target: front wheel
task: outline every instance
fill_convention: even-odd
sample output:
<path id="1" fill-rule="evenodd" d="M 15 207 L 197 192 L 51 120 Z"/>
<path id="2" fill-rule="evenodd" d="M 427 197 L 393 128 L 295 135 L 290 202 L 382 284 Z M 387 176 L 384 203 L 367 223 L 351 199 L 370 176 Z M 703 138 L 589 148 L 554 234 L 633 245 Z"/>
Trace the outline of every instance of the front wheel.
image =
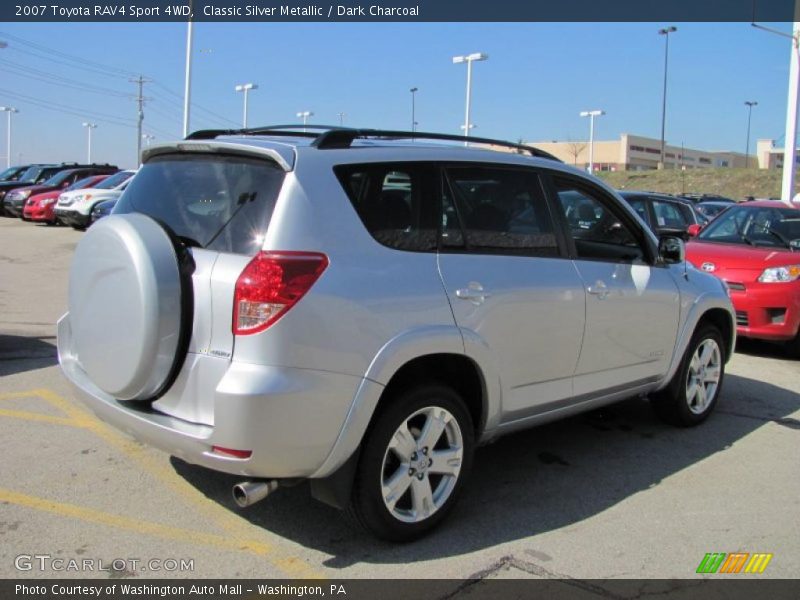
<path id="1" fill-rule="evenodd" d="M 699 424 L 709 416 L 717 403 L 724 377 L 724 356 L 722 335 L 717 327 L 709 324 L 701 326 L 694 334 L 680 365 L 668 386 L 653 395 L 651 399 L 654 409 L 661 419 L 671 424 L 685 427 Z"/>
<path id="2" fill-rule="evenodd" d="M 472 421 L 461 397 L 452 389 L 442 385 L 432 384 L 414 388 L 390 399 L 366 437 L 354 485 L 349 511 L 358 523 L 380 538 L 391 541 L 410 541 L 421 537 L 440 523 L 454 506 L 471 466 L 474 449 L 474 437 Z"/>

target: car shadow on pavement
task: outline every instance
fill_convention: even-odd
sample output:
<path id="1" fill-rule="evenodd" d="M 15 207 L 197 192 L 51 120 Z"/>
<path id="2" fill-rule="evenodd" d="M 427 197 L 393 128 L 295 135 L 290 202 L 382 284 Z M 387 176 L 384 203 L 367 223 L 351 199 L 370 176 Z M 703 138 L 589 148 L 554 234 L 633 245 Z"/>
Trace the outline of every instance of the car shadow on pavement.
<path id="1" fill-rule="evenodd" d="M 385 544 L 352 527 L 341 513 L 312 499 L 306 484 L 291 488 L 282 488 L 263 501 L 241 511 L 236 508 L 231 496 L 231 486 L 245 478 L 217 473 L 187 464 L 176 457 L 171 459 L 176 472 L 212 500 L 241 515 L 258 528 L 332 556 L 322 564 L 334 570 L 361 563 L 401 565 L 438 558 L 461 555 L 568 526 L 594 516 L 640 492 L 659 485 L 661 481 L 717 453 L 725 452 L 736 442 L 769 422 L 800 430 L 800 422 L 789 415 L 800 409 L 800 395 L 772 384 L 728 374 L 717 411 L 700 427 L 679 429 L 658 422 L 646 400 L 633 399 L 596 411 L 508 436 L 477 451 L 472 474 L 458 505 L 441 527 L 422 540 L 409 544 Z"/>
<path id="2" fill-rule="evenodd" d="M 779 343 L 775 343 L 754 339 L 739 337 L 736 344 L 736 353 L 767 358 L 773 358 L 785 360 L 797 360 L 792 357 L 788 348 L 784 345 Z"/>
<path id="3" fill-rule="evenodd" d="M 0 376 L 4 376 L 47 367 L 57 364 L 57 352 L 54 335 L 40 336 L 27 336 L 0 334 Z"/>

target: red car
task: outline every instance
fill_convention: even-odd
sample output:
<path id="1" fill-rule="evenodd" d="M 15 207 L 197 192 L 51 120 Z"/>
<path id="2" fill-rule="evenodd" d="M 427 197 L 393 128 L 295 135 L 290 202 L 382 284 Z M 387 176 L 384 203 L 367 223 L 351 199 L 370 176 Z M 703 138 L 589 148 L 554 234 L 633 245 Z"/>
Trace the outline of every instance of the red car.
<path id="1" fill-rule="evenodd" d="M 737 331 L 739 336 L 787 343 L 795 356 L 800 356 L 800 206 L 792 207 L 778 201 L 756 201 L 731 206 L 699 233 L 686 247 L 686 258 L 699 269 L 715 274 L 727 284 L 736 311 Z"/>
<path id="2" fill-rule="evenodd" d="M 23 212 L 23 218 L 28 220 L 53 224 L 57 222 L 54 211 L 56 203 L 60 194 L 67 191 L 89 188 L 93 187 L 110 176 L 105 174 L 103 175 L 95 175 L 79 180 L 65 189 L 60 189 L 46 192 L 31 196 L 26 202 Z"/>

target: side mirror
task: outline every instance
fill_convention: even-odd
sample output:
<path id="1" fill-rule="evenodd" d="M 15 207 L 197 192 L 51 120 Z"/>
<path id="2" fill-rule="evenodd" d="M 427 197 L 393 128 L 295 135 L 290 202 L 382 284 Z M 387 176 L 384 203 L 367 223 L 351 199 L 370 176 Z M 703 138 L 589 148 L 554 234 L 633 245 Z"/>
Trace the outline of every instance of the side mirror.
<path id="1" fill-rule="evenodd" d="M 685 262 L 685 246 L 684 242 L 681 238 L 672 236 L 664 236 L 659 239 L 658 253 L 661 261 L 666 264 L 679 264 Z"/>
<path id="2" fill-rule="evenodd" d="M 687 227 L 687 232 L 690 237 L 694 237 L 697 236 L 702 229 L 702 226 L 699 224 L 692 224 Z"/>

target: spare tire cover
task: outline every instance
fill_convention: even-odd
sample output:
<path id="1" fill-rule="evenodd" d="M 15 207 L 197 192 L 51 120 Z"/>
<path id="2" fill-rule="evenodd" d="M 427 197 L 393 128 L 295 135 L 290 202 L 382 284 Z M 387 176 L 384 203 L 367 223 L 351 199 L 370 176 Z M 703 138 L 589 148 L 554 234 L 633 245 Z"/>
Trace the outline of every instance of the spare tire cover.
<path id="1" fill-rule="evenodd" d="M 157 394 L 167 382 L 176 361 L 181 335 L 181 278 L 176 250 L 167 232 L 153 219 L 143 214 L 134 213 L 110 216 L 95 223 L 84 235 L 76 248 L 69 275 L 68 309 L 73 341 L 73 350 L 79 363 L 88 376 L 100 389 L 120 400 L 148 399 Z"/>

